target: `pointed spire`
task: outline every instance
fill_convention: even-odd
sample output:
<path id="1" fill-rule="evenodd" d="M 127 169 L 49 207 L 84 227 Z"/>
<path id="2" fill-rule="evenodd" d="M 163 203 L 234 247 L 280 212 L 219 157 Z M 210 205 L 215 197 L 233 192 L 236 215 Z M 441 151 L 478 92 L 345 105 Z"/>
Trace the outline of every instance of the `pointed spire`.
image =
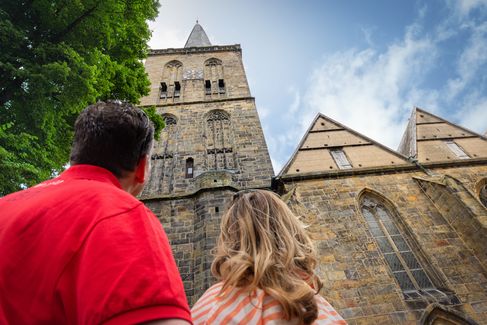
<path id="1" fill-rule="evenodd" d="M 212 45 L 209 40 L 209 39 L 201 25 L 200 25 L 196 19 L 196 23 L 189 36 L 184 48 L 195 47 L 201 47 L 210 46 Z"/>

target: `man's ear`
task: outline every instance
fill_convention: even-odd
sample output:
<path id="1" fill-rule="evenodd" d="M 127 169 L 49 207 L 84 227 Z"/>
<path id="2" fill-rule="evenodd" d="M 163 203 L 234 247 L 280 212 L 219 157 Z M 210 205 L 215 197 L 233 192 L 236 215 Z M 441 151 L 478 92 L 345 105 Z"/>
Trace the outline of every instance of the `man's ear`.
<path id="1" fill-rule="evenodd" d="M 145 182 L 146 170 L 146 166 L 148 162 L 147 160 L 149 156 L 145 155 L 140 159 L 135 171 L 135 180 L 139 183 L 143 183 Z"/>

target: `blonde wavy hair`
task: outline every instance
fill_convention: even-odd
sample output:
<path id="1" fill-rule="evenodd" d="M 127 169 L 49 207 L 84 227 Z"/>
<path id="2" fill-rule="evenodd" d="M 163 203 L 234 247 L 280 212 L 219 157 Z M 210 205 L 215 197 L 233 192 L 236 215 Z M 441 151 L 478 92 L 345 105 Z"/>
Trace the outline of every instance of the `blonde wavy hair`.
<path id="1" fill-rule="evenodd" d="M 286 320 L 295 318 L 299 319 L 301 323 L 310 324 L 318 317 L 318 308 L 314 297 L 322 287 L 322 283 L 314 271 L 317 261 L 313 245 L 302 224 L 283 201 L 273 192 L 261 190 L 252 190 L 237 192 L 229 209 L 222 218 L 221 225 L 221 232 L 215 252 L 215 258 L 212 264 L 211 271 L 223 284 L 220 294 L 224 294 L 228 289 L 234 287 L 247 288 L 250 293 L 258 287 L 277 300 L 282 306 Z"/>

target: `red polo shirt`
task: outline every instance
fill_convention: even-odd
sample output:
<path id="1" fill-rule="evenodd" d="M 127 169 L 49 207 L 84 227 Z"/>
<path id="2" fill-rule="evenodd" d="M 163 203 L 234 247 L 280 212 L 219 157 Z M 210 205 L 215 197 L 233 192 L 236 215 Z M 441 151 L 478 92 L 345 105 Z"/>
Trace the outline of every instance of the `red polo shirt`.
<path id="1" fill-rule="evenodd" d="M 157 218 L 139 201 L 121 189 L 119 182 L 110 172 L 102 168 L 88 165 L 77 165 L 71 167 L 58 177 L 26 190 L 11 194 L 0 199 L 0 324 L 131 324 L 158 319 L 171 318 L 185 319 L 192 322 L 181 279 L 166 236 Z"/>

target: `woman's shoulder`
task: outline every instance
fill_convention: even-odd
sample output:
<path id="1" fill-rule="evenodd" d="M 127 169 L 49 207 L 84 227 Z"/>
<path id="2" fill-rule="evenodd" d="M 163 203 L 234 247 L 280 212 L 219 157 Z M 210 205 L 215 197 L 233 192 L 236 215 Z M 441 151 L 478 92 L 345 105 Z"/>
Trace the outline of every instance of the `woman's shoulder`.
<path id="1" fill-rule="evenodd" d="M 258 323 L 258 320 L 262 318 L 264 299 L 265 295 L 263 290 L 259 289 L 250 292 L 245 288 L 235 287 L 231 287 L 222 292 L 223 284 L 217 283 L 208 289 L 191 309 L 194 324 L 251 324 Z"/>
<path id="2" fill-rule="evenodd" d="M 318 317 L 314 324 L 347 324 L 345 320 L 344 320 L 325 298 L 318 294 L 315 297 L 318 308 Z"/>
<path id="3" fill-rule="evenodd" d="M 208 289 L 206 291 L 198 300 L 194 305 L 192 308 L 193 313 L 199 310 L 204 308 L 205 306 L 208 308 L 210 307 L 212 302 L 216 299 L 220 292 L 222 287 L 224 283 L 220 282 L 215 284 Z"/>
<path id="4" fill-rule="evenodd" d="M 297 322 L 285 321 L 282 308 L 277 300 L 271 296 L 264 293 L 263 289 L 257 289 L 252 292 L 248 292 L 243 288 L 230 288 L 226 293 L 220 293 L 224 283 L 217 283 L 208 289 L 201 297 L 192 309 L 192 313 L 194 324 L 244 324 L 259 323 L 266 324 L 294 324 Z M 314 324 L 347 324 L 329 303 L 320 295 L 315 296 L 319 311 L 318 318 Z"/>

